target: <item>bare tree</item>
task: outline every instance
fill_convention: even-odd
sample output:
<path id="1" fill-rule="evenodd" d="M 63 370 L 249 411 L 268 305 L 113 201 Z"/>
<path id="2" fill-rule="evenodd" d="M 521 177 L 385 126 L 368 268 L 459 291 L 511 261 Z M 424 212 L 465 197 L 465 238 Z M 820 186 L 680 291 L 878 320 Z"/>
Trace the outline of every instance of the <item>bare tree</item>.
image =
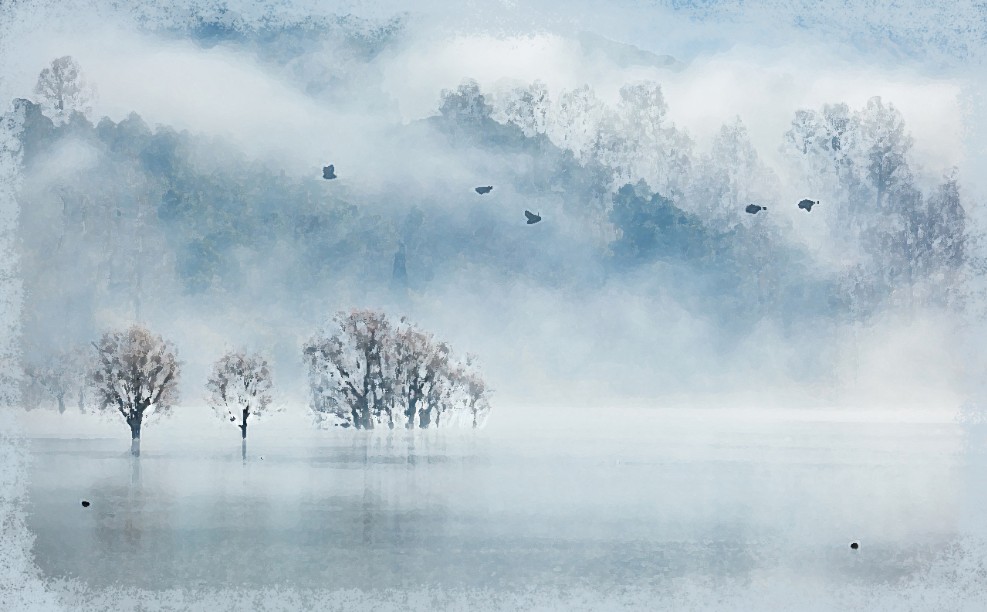
<path id="1" fill-rule="evenodd" d="M 39 97 L 38 101 L 56 125 L 67 121 L 72 112 L 79 112 L 87 116 L 91 114 L 95 91 L 84 79 L 79 65 L 70 55 L 53 60 L 50 67 L 46 68 L 40 73 L 35 89 L 35 94 Z"/>
<path id="2" fill-rule="evenodd" d="M 94 368 L 90 375 L 97 406 L 100 410 L 115 409 L 122 415 L 131 429 L 132 437 L 131 453 L 139 457 L 141 428 L 145 417 L 151 414 L 167 414 L 178 398 L 177 385 L 180 372 L 180 366 L 174 345 L 143 327 L 135 325 L 124 331 L 106 332 L 98 343 L 93 344 L 96 351 Z"/>
<path id="3" fill-rule="evenodd" d="M 259 417 L 269 409 L 272 399 L 270 392 L 272 385 L 270 369 L 266 360 L 259 355 L 240 352 L 230 352 L 223 356 L 214 364 L 213 371 L 206 386 L 210 394 L 209 403 L 220 417 L 233 423 L 242 431 L 242 458 L 246 460 L 246 444 L 248 420 Z"/>

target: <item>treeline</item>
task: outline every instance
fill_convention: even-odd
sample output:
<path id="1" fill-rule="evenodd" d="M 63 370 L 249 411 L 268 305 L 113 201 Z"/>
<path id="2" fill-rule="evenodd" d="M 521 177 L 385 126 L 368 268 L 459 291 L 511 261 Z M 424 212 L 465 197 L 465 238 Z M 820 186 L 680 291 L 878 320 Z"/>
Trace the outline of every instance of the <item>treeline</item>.
<path id="1" fill-rule="evenodd" d="M 788 167 L 771 169 L 761 159 L 740 119 L 723 126 L 706 151 L 669 120 L 669 102 L 657 81 L 627 84 L 615 104 L 603 103 L 589 86 L 554 93 L 541 83 L 487 93 L 471 80 L 439 97 L 437 115 L 391 130 L 395 142 L 424 142 L 457 154 L 502 177 L 491 196 L 479 200 L 469 183 L 456 192 L 435 189 L 429 179 L 410 190 L 399 184 L 374 194 L 357 193 L 343 181 L 321 181 L 314 160 L 312 177 L 298 177 L 242 155 L 229 145 L 162 126 L 150 127 L 136 113 L 118 122 L 88 116 L 94 91 L 71 58 L 60 58 L 40 75 L 34 101 L 18 100 L 5 119 L 18 124 L 24 177 L 20 189 L 25 354 L 37 388 L 51 387 L 48 361 L 73 361 L 61 348 L 92 338 L 108 319 L 148 320 L 145 310 L 181 307 L 203 317 L 263 308 L 290 312 L 295 328 L 304 328 L 323 314 L 326 294 L 346 303 L 428 303 L 440 292 L 484 292 L 514 283 L 546 290 L 561 299 L 628 289 L 655 302 L 654 321 L 661 321 L 660 302 L 669 299 L 712 321 L 725 335 L 747 333 L 766 317 L 792 328 L 813 317 L 831 322 L 862 322 L 889 307 L 959 307 L 964 303 L 967 276 L 976 273 L 970 247 L 973 237 L 958 176 L 952 174 L 931 186 L 911 162 L 913 141 L 895 105 L 875 97 L 859 110 L 840 103 L 796 111 L 789 131 L 778 136 Z M 780 197 L 786 182 L 823 204 L 797 221 L 825 227 L 816 245 L 807 245 L 777 209 L 795 204 Z M 519 212 L 531 206 L 546 216 L 537 228 L 525 228 Z M 754 217 L 743 211 L 753 201 L 770 209 Z M 61 403 L 85 400 L 70 392 Z M 398 410 L 380 417 L 401 422 Z M 516 206 L 516 221 L 501 213 Z"/>
<path id="2" fill-rule="evenodd" d="M 311 406 L 320 424 L 360 429 L 393 428 L 420 429 L 463 426 L 478 428 L 490 411 L 490 391 L 481 374 L 474 354 L 459 360 L 448 345 L 403 318 L 394 323 L 382 312 L 367 310 L 340 312 L 302 347 L 302 355 L 308 366 Z M 105 332 L 87 351 L 77 349 L 59 354 L 42 368 L 27 368 L 28 379 L 64 412 L 68 394 L 78 393 L 80 409 L 120 413 L 132 432 L 132 453 L 139 456 L 142 427 L 148 415 L 168 413 L 179 400 L 178 385 L 182 370 L 175 345 L 138 324 L 125 330 Z M 205 385 L 210 407 L 223 419 L 239 428 L 245 455 L 248 424 L 271 410 L 273 381 L 270 364 L 259 354 L 232 350 L 217 360 Z"/>
<path id="3" fill-rule="evenodd" d="M 794 205 L 779 198 L 783 177 L 762 162 L 741 119 L 722 127 L 708 151 L 698 152 L 689 134 L 667 119 L 669 107 L 659 83 L 647 80 L 622 87 L 617 105 L 607 105 L 588 86 L 560 91 L 555 97 L 542 82 L 486 94 L 470 79 L 454 91 L 446 91 L 439 113 L 453 123 L 480 126 L 490 119 L 519 129 L 528 137 L 545 137 L 569 152 L 586 168 L 597 168 L 614 196 L 609 218 L 617 230 L 613 253 L 626 259 L 628 245 L 651 242 L 652 257 L 682 258 L 682 220 L 688 219 L 689 258 L 702 261 L 729 255 L 743 266 L 753 263 L 746 255 L 758 248 L 792 250 L 777 226 L 746 218 L 743 207 L 752 201 L 773 208 Z M 914 141 L 899 109 L 877 96 L 856 110 L 841 102 L 797 111 L 780 145 L 789 166 L 781 169 L 803 196 L 824 201 L 828 247 L 823 251 L 837 261 L 832 292 L 840 296 L 827 305 L 832 313 L 864 318 L 884 305 L 941 306 L 957 305 L 964 299 L 963 276 L 968 273 L 970 232 L 957 171 L 949 170 L 930 189 L 929 178 L 920 176 L 911 158 Z M 625 208 L 629 184 L 646 184 L 644 197 L 652 200 L 633 217 L 635 221 L 667 217 L 666 223 L 629 224 Z M 794 287 L 781 276 L 772 272 L 773 304 Z M 644 260 L 642 250 L 633 248 L 636 261 Z"/>

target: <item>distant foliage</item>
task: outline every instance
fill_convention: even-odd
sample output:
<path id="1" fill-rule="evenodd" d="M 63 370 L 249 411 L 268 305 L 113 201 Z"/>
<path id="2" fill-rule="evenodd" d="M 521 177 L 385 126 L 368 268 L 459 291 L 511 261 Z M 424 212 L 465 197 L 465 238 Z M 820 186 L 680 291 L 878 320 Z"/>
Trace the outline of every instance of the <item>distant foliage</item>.
<path id="1" fill-rule="evenodd" d="M 132 453 L 139 456 L 141 428 L 145 418 L 151 414 L 167 414 L 178 399 L 178 385 L 180 366 L 174 345 L 143 327 L 135 325 L 124 331 L 106 332 L 95 345 L 95 367 L 90 374 L 90 381 L 94 391 L 96 405 L 99 410 L 117 410 L 131 428 L 133 442 Z"/>
<path id="2" fill-rule="evenodd" d="M 74 111 L 80 113 L 88 118 L 92 113 L 92 105 L 95 99 L 95 89 L 85 79 L 78 63 L 70 55 L 54 59 L 50 66 L 40 73 L 34 92 L 46 114 L 57 125 L 67 122 Z"/>
<path id="3" fill-rule="evenodd" d="M 271 394 L 272 384 L 270 367 L 265 359 L 257 354 L 249 354 L 242 352 L 229 352 L 219 359 L 214 365 L 206 387 L 209 392 L 209 404 L 223 420 L 233 423 L 241 430 L 242 438 L 247 438 L 247 422 L 260 417 L 270 409 L 272 398 Z"/>
<path id="4" fill-rule="evenodd" d="M 478 84 L 475 80 L 467 79 L 454 91 L 444 90 L 441 94 L 442 100 L 439 111 L 441 116 L 457 123 L 477 123 L 490 118 L 492 111 L 491 105 L 487 101 Z"/>
<path id="5" fill-rule="evenodd" d="M 949 305 L 961 302 L 963 274 L 967 261 L 967 218 L 955 172 L 948 174 L 934 191 L 924 194 L 908 160 L 914 143 L 896 106 L 875 96 L 861 110 L 853 111 L 845 104 L 826 105 L 820 110 L 799 110 L 785 136 L 785 146 L 807 183 L 813 185 L 836 214 L 830 216 L 832 237 L 845 253 L 847 272 L 857 278 L 853 285 L 871 285 L 852 294 L 854 301 L 866 296 L 868 303 L 852 305 L 855 311 L 871 311 L 882 301 L 907 305 Z"/>
<path id="6" fill-rule="evenodd" d="M 54 402 L 60 413 L 65 413 L 67 401 L 76 397 L 78 407 L 84 410 L 86 381 L 86 376 L 89 369 L 88 355 L 80 349 L 62 349 L 25 363 L 25 388 L 24 397 L 26 405 L 39 403 L 42 399 Z"/>
<path id="7" fill-rule="evenodd" d="M 463 362 L 456 361 L 448 346 L 402 319 L 394 326 L 384 313 L 367 310 L 338 313 L 327 328 L 316 335 L 304 345 L 303 352 L 308 368 L 313 410 L 321 417 L 341 426 L 368 429 L 380 427 L 428 428 L 443 427 L 467 418 L 472 427 L 480 425 L 489 410 L 489 391 L 477 370 L 475 357 L 470 356 Z"/>

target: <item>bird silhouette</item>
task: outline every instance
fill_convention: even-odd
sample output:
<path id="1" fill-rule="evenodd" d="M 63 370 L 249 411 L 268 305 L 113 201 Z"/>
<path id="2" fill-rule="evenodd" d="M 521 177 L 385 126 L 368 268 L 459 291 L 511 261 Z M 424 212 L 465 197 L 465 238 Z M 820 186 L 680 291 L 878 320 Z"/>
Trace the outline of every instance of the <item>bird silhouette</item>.
<path id="1" fill-rule="evenodd" d="M 802 199 L 798 204 L 798 208 L 806 210 L 806 212 L 811 212 L 812 206 L 816 205 L 820 203 L 819 201 L 814 201 L 807 199 Z"/>
<path id="2" fill-rule="evenodd" d="M 475 190 L 477 193 L 481 195 L 489 193 L 493 188 L 493 186 L 483 186 L 479 187 L 476 187 Z"/>
<path id="3" fill-rule="evenodd" d="M 86 508 L 90 506 L 90 502 L 86 500 L 82 500 L 81 503 L 82 507 L 84 507 Z"/>
<path id="4" fill-rule="evenodd" d="M 337 178 L 337 176 L 335 173 L 333 163 L 323 168 L 323 178 L 329 180 Z"/>
<path id="5" fill-rule="evenodd" d="M 534 224 L 540 222 L 543 218 L 538 214 L 532 213 L 526 209 L 524 212 L 527 220 L 526 223 L 529 224 Z"/>
<path id="6" fill-rule="evenodd" d="M 763 210 L 767 210 L 767 207 L 758 205 L 751 203 L 746 206 L 745 211 L 750 214 L 756 214 Z"/>

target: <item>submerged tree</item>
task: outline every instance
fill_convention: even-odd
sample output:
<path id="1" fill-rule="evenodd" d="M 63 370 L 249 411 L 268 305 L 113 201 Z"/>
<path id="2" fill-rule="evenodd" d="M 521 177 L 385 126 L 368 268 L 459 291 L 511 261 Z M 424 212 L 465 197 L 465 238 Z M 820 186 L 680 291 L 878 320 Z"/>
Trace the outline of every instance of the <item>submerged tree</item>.
<path id="1" fill-rule="evenodd" d="M 387 414 L 393 427 L 390 396 L 393 373 L 390 323 L 382 313 L 364 310 L 338 314 L 333 320 L 330 328 L 316 335 L 302 348 L 308 367 L 314 409 L 318 412 L 335 415 L 351 426 L 361 429 L 373 429 L 382 414 Z"/>
<path id="2" fill-rule="evenodd" d="M 70 55 L 53 60 L 50 67 L 46 68 L 40 73 L 35 89 L 35 94 L 39 97 L 38 101 L 55 124 L 65 123 L 74 111 L 88 116 L 92 110 L 92 104 L 95 96 L 94 89 L 85 81 L 78 63 Z"/>
<path id="3" fill-rule="evenodd" d="M 451 375 L 454 392 L 453 405 L 458 408 L 469 417 L 472 428 L 476 429 L 484 417 L 489 413 L 490 407 L 489 400 L 490 390 L 480 373 L 478 367 L 478 358 L 474 355 L 467 355 L 465 361 L 455 367 Z"/>
<path id="4" fill-rule="evenodd" d="M 220 417 L 236 425 L 241 431 L 241 441 L 242 459 L 246 459 L 247 424 L 251 417 L 258 418 L 269 409 L 272 399 L 270 392 L 272 385 L 270 369 L 266 360 L 259 355 L 240 352 L 231 352 L 223 356 L 215 363 L 206 387 L 210 393 L 209 400 L 210 405 Z"/>
<path id="5" fill-rule="evenodd" d="M 420 427 L 425 428 L 429 427 L 431 414 L 437 409 L 438 400 L 442 395 L 441 389 L 448 375 L 450 352 L 449 348 L 445 343 L 437 342 L 431 335 L 417 329 L 402 319 L 403 327 L 397 331 L 394 344 L 395 358 L 394 386 L 396 399 L 402 406 L 406 429 L 414 429 L 417 420 Z"/>
<path id="6" fill-rule="evenodd" d="M 135 325 L 124 331 L 106 332 L 98 343 L 93 344 L 96 352 L 94 368 L 90 375 L 90 381 L 94 389 L 97 407 L 101 410 L 114 409 L 120 413 L 130 427 L 132 435 L 131 454 L 139 457 L 141 429 L 145 418 L 151 414 L 167 414 L 178 398 L 177 385 L 180 372 L 180 366 L 174 345 L 139 325 Z"/>
<path id="7" fill-rule="evenodd" d="M 471 357 L 462 365 L 455 361 L 448 346 L 403 319 L 394 327 L 383 313 L 366 310 L 338 313 L 327 328 L 314 336 L 302 349 L 308 366 L 313 410 L 318 414 L 333 418 L 339 426 L 372 429 L 380 425 L 393 428 L 403 425 L 406 429 L 440 427 L 443 414 L 451 411 L 470 412 L 476 421 L 489 407 L 486 401 L 486 388 L 475 366 L 475 359 Z"/>

